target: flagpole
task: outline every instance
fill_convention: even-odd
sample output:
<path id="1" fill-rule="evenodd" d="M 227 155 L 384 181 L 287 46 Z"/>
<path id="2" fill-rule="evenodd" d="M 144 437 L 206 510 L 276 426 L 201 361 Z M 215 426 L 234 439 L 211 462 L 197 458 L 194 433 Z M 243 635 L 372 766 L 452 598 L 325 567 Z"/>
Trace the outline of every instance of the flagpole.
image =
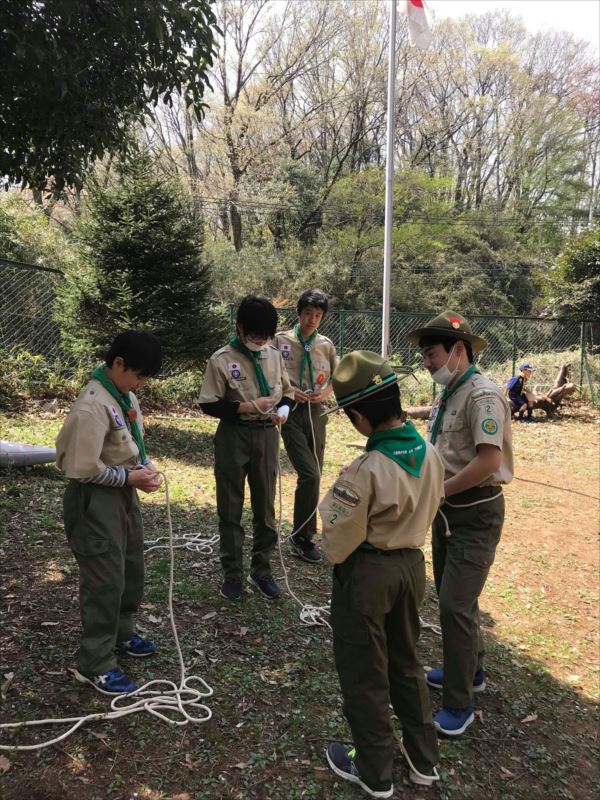
<path id="1" fill-rule="evenodd" d="M 391 0 L 389 43 L 387 118 L 386 186 L 385 201 L 384 256 L 382 313 L 382 339 L 381 354 L 385 359 L 389 353 L 390 311 L 392 249 L 393 215 L 394 148 L 395 120 L 395 70 L 396 14 L 396 0 Z"/>

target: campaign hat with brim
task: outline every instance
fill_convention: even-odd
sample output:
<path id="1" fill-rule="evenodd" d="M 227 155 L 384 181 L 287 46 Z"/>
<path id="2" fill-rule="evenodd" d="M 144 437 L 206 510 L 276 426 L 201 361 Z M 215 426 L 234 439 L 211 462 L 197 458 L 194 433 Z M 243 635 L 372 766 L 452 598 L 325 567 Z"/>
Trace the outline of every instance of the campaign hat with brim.
<path id="1" fill-rule="evenodd" d="M 474 353 L 482 352 L 487 345 L 486 340 L 474 334 L 470 325 L 461 315 L 455 312 L 448 310 L 428 321 L 424 326 L 411 331 L 406 335 L 406 339 L 415 346 L 419 348 L 420 340 L 426 336 L 440 336 L 462 340 L 470 343 Z"/>
<path id="2" fill-rule="evenodd" d="M 323 415 L 345 408 L 364 399 L 368 399 L 373 395 L 394 384 L 399 380 L 399 376 L 382 356 L 374 352 L 366 350 L 356 350 L 345 355 L 334 370 L 332 377 L 332 385 L 337 405 L 325 411 Z"/>

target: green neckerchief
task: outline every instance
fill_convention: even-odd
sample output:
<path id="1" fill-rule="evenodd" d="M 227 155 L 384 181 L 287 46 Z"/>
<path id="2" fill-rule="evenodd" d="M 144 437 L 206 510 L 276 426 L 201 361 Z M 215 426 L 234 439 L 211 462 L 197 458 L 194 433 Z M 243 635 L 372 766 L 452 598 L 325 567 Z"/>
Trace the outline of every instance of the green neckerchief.
<path id="1" fill-rule="evenodd" d="M 439 431 L 442 419 L 445 412 L 447 401 L 474 373 L 478 373 L 479 371 L 476 365 L 471 365 L 467 371 L 450 387 L 445 387 L 443 391 L 434 422 L 430 433 L 429 440 L 431 444 L 435 444 Z"/>
<path id="2" fill-rule="evenodd" d="M 142 434 L 136 419 L 132 419 L 128 412 L 133 408 L 130 393 L 124 394 L 120 393 L 117 388 L 105 373 L 106 365 L 100 365 L 92 373 L 92 378 L 100 382 L 103 386 L 119 404 L 127 420 L 129 420 L 131 433 L 138 447 L 140 458 L 142 463 L 146 462 L 147 458 Z"/>
<path id="3" fill-rule="evenodd" d="M 271 393 L 270 388 L 260 363 L 260 351 L 256 352 L 252 351 L 243 344 L 237 336 L 234 336 L 229 343 L 230 345 L 245 355 L 253 362 L 261 396 L 268 397 Z"/>
<path id="4" fill-rule="evenodd" d="M 300 368 L 299 383 L 300 390 L 304 387 L 302 385 L 305 367 L 308 367 L 308 372 L 310 384 L 310 388 L 313 392 L 315 387 L 313 368 L 310 351 L 312 347 L 313 342 L 317 335 L 318 331 L 316 330 L 306 340 L 302 337 L 299 322 L 294 329 L 296 335 L 303 348 L 303 356 Z"/>
<path id="5" fill-rule="evenodd" d="M 411 422 L 407 422 L 403 426 L 379 431 L 372 434 L 368 439 L 366 445 L 366 451 L 377 450 L 390 458 L 406 471 L 415 477 L 419 477 L 422 464 L 426 454 L 426 442 Z"/>

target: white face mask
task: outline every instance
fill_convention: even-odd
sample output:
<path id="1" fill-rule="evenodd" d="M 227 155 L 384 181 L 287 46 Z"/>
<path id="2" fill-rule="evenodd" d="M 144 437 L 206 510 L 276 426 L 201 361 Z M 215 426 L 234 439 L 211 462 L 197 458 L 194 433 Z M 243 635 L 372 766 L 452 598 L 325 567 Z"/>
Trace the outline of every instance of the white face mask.
<path id="1" fill-rule="evenodd" d="M 244 343 L 248 350 L 252 351 L 253 352 L 260 352 L 263 348 L 264 350 L 265 345 L 259 345 L 247 339 Z"/>
<path id="2" fill-rule="evenodd" d="M 450 371 L 447 365 L 454 351 L 454 347 L 452 347 L 445 364 L 433 373 L 431 375 L 434 382 L 441 385 L 447 386 L 451 383 L 455 376 L 458 368 L 453 371 Z"/>

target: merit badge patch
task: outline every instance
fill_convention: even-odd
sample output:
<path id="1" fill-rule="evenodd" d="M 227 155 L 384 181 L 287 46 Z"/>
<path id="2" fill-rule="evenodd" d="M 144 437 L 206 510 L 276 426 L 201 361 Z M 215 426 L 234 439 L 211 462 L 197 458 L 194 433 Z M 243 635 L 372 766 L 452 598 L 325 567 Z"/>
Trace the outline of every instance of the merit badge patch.
<path id="1" fill-rule="evenodd" d="M 356 507 L 360 501 L 360 497 L 354 492 L 346 487 L 341 487 L 337 485 L 333 487 L 333 496 L 346 505 L 352 507 Z"/>
<path id="2" fill-rule="evenodd" d="M 481 425 L 482 429 L 486 434 L 493 435 L 498 431 L 498 425 L 496 421 L 492 418 L 488 418 L 483 421 Z"/>
<path id="3" fill-rule="evenodd" d="M 120 417 L 119 414 L 114 406 L 110 406 L 110 411 L 115 423 L 118 428 L 120 428 L 124 427 L 124 423 Z"/>
<path id="4" fill-rule="evenodd" d="M 232 378 L 237 379 L 239 379 L 241 375 L 241 370 L 240 372 L 239 365 L 235 362 L 234 362 L 229 365 L 230 371 Z"/>
<path id="5" fill-rule="evenodd" d="M 320 372 L 316 379 L 316 383 L 320 386 L 322 385 L 325 379 L 325 374 Z"/>
<path id="6" fill-rule="evenodd" d="M 282 356 L 284 359 L 288 359 L 290 355 L 290 352 L 291 348 L 290 344 L 283 344 L 282 347 L 281 352 Z"/>

